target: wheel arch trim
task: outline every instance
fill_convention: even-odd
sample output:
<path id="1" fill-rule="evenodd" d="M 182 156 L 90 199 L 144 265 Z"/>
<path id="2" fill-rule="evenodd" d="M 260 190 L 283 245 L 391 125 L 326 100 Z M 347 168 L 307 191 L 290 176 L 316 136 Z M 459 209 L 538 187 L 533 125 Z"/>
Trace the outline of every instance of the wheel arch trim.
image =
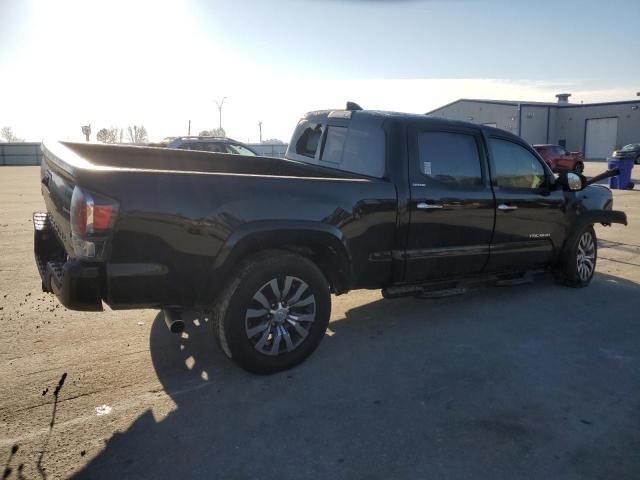
<path id="1" fill-rule="evenodd" d="M 253 252 L 272 248 L 285 250 L 291 246 L 307 247 L 311 249 L 321 249 L 329 254 L 331 272 L 327 275 L 327 269 L 322 266 L 318 265 L 333 286 L 337 293 L 348 292 L 352 277 L 352 258 L 343 234 L 337 227 L 320 222 L 299 220 L 267 220 L 247 223 L 236 229 L 225 242 L 215 260 L 212 273 L 212 285 L 215 287 L 221 277 L 225 277 L 232 268 Z"/>

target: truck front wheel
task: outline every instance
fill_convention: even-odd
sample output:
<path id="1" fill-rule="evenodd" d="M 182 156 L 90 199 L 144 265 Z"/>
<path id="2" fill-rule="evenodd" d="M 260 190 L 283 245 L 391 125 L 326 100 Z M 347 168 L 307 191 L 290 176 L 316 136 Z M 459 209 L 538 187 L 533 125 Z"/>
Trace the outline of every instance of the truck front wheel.
<path id="1" fill-rule="evenodd" d="M 556 272 L 558 280 L 564 285 L 578 288 L 587 286 L 593 278 L 595 271 L 597 256 L 597 239 L 593 226 L 589 225 L 574 233 L 568 241 L 559 266 Z"/>
<path id="2" fill-rule="evenodd" d="M 328 282 L 318 267 L 306 258 L 289 252 L 271 250 L 260 253 L 246 261 L 240 266 L 218 298 L 213 312 L 214 324 L 219 343 L 225 354 L 243 368 L 253 373 L 266 374 L 288 369 L 300 363 L 314 351 L 324 336 L 330 318 L 331 302 Z"/>

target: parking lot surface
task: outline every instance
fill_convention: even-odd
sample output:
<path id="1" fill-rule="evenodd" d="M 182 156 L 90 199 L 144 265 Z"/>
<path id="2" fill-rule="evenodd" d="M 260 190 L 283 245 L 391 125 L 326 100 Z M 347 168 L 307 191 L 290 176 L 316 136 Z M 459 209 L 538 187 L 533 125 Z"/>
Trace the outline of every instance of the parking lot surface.
<path id="1" fill-rule="evenodd" d="M 193 318 L 182 336 L 171 335 L 157 311 L 145 310 L 90 313 L 66 311 L 52 296 L 42 294 L 33 256 L 31 212 L 43 209 L 37 167 L 0 167 L 0 453 L 7 478 L 125 478 L 388 479 L 392 478 L 493 479 L 551 478 L 556 479 L 640 479 L 640 191 L 615 191 L 614 208 L 627 211 L 629 226 L 596 227 L 600 241 L 597 274 L 588 289 L 565 289 L 546 276 L 529 285 L 482 289 L 460 297 L 436 300 L 383 300 L 378 291 L 361 291 L 334 298 L 330 331 L 314 355 L 296 369 L 266 377 L 253 376 L 236 367 L 216 348 L 208 318 Z M 592 176 L 606 168 L 602 163 L 588 163 L 586 173 Z"/>

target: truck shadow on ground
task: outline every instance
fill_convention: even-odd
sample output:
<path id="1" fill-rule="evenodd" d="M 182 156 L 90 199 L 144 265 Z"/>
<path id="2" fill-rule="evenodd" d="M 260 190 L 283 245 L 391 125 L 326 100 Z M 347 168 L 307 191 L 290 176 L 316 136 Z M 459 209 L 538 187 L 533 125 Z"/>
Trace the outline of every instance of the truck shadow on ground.
<path id="1" fill-rule="evenodd" d="M 329 325 L 331 330 L 314 355 L 296 369 L 263 378 L 246 373 L 225 358 L 214 343 L 210 320 L 192 319 L 184 336 L 169 334 L 161 315 L 157 316 L 150 335 L 151 354 L 160 381 L 178 407 L 158 423 L 149 409 L 126 430 L 111 437 L 102 453 L 76 475 L 80 478 L 370 478 L 637 478 L 640 471 L 640 359 L 639 284 L 599 273 L 588 289 L 565 289 L 546 279 L 527 286 L 484 289 L 461 297 L 438 300 L 378 300 L 352 309 Z"/>

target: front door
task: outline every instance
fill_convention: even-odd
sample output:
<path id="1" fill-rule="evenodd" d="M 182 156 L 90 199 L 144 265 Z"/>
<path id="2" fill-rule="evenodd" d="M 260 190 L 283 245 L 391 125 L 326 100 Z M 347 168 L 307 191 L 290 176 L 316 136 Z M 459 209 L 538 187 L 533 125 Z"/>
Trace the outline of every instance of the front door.
<path id="1" fill-rule="evenodd" d="M 496 220 L 494 234 L 491 243 L 488 271 L 521 270 L 546 265 L 552 258 L 555 249 L 560 248 L 564 235 L 564 211 L 565 199 L 563 191 L 551 189 L 552 174 L 528 148 L 507 138 L 489 137 L 488 142 L 496 205 Z"/>
<path id="2" fill-rule="evenodd" d="M 480 134 L 476 129 L 455 128 L 434 130 L 416 127 L 409 130 L 409 138 L 410 224 L 405 255 L 406 261 L 405 281 L 410 282 L 430 281 L 481 272 L 488 259 L 489 247 L 494 223 L 495 205 Z"/>

